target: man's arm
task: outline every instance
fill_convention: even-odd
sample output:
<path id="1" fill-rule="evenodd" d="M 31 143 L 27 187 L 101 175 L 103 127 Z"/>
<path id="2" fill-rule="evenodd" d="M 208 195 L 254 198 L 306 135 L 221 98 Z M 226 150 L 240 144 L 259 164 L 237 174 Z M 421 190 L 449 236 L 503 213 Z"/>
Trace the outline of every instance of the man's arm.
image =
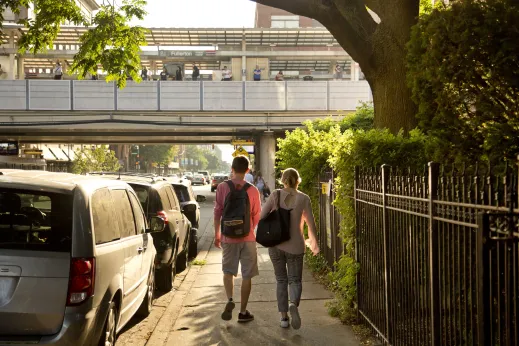
<path id="1" fill-rule="evenodd" d="M 221 186 L 223 186 L 221 183 L 217 188 L 215 201 L 214 214 L 214 222 L 215 242 L 215 246 L 219 248 L 220 248 L 221 238 L 221 233 L 220 226 L 222 214 L 223 214 L 224 196 Z"/>
<path id="2" fill-rule="evenodd" d="M 253 222 L 253 229 L 254 227 L 255 229 L 258 224 L 260 219 L 261 207 L 261 202 L 260 195 L 258 189 L 254 187 L 253 202 L 252 204 L 251 202 L 251 214 Z"/>

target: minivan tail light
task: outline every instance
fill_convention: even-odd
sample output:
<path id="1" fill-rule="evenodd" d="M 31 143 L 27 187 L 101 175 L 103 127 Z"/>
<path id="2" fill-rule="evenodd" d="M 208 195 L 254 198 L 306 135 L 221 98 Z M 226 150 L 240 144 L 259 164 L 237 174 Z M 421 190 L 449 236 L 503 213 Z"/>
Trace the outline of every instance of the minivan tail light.
<path id="1" fill-rule="evenodd" d="M 169 223 L 168 222 L 168 218 L 167 215 L 165 211 L 158 211 L 157 214 L 158 217 L 162 218 L 165 224 Z"/>
<path id="2" fill-rule="evenodd" d="M 95 267 L 95 262 L 94 258 L 72 258 L 71 260 L 67 306 L 74 306 L 82 303 L 93 295 L 94 289 Z"/>

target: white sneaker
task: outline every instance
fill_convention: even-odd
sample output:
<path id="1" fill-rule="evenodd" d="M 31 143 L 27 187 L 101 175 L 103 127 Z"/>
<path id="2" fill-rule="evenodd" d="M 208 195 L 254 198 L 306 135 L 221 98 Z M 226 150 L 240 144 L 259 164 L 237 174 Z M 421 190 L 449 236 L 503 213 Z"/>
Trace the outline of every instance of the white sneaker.
<path id="1" fill-rule="evenodd" d="M 301 327 L 301 319 L 298 311 L 298 307 L 293 303 L 291 303 L 289 307 L 289 309 L 291 316 L 291 324 L 293 328 L 297 330 L 298 329 Z"/>
<path id="2" fill-rule="evenodd" d="M 287 318 L 283 319 L 283 317 L 280 322 L 281 329 L 282 328 L 288 328 L 289 326 L 289 319 Z"/>

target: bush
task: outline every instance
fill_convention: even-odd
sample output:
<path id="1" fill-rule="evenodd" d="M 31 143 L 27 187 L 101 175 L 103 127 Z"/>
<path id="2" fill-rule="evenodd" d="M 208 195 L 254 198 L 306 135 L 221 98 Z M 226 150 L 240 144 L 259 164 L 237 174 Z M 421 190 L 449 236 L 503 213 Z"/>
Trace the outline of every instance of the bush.
<path id="1" fill-rule="evenodd" d="M 517 23 L 519 23 L 519 3 L 514 0 L 466 0 L 453 2 L 451 6 L 441 6 L 422 15 L 417 25 L 413 28 L 410 42 L 408 44 L 408 82 L 413 94 L 413 99 L 419 106 L 418 118 L 422 129 L 438 139 L 439 150 L 451 160 L 480 159 L 499 161 L 504 157 L 514 160 L 519 150 L 519 45 Z"/>

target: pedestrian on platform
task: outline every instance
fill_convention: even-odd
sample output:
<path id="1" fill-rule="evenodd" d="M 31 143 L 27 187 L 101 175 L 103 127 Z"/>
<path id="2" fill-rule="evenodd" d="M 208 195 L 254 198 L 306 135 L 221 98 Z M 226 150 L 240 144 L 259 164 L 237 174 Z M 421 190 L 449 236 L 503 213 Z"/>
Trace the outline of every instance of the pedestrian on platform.
<path id="1" fill-rule="evenodd" d="M 166 67 L 165 66 L 160 74 L 160 80 L 163 81 L 167 81 L 168 74 L 167 73 Z"/>
<path id="2" fill-rule="evenodd" d="M 176 72 L 176 80 L 178 81 L 182 81 L 183 79 L 182 69 L 179 65 Z"/>
<path id="3" fill-rule="evenodd" d="M 197 68 L 196 64 L 193 64 L 193 68 L 192 79 L 193 81 L 197 81 L 200 75 L 200 71 L 198 67 Z"/>
<path id="4" fill-rule="evenodd" d="M 260 81 L 261 79 L 261 70 L 257 64 L 256 67 L 254 71 L 254 81 Z"/>
<path id="5" fill-rule="evenodd" d="M 254 231 L 259 221 L 261 206 L 260 196 L 258 190 L 244 180 L 246 174 L 249 170 L 249 160 L 244 156 L 237 156 L 232 163 L 233 179 L 218 185 L 216 193 L 216 200 L 214 210 L 215 247 L 223 249 L 222 268 L 224 279 L 224 286 L 228 301 L 221 316 L 223 320 L 228 321 L 232 319 L 232 312 L 236 306 L 233 299 L 234 279 L 237 275 L 239 265 L 241 265 L 242 282 L 241 291 L 241 304 L 238 322 L 248 322 L 253 320 L 254 316 L 246 309 L 252 288 L 252 278 L 259 275 L 256 242 Z"/>
<path id="6" fill-rule="evenodd" d="M 339 64 L 336 64 L 335 69 L 334 79 L 337 80 L 342 80 L 343 78 L 342 74 L 342 70 Z"/>
<path id="7" fill-rule="evenodd" d="M 282 71 L 279 71 L 275 78 L 276 81 L 282 81 L 284 80 L 284 76 Z"/>
<path id="8" fill-rule="evenodd" d="M 290 210 L 290 240 L 273 247 L 269 248 L 269 254 L 274 268 L 277 284 L 277 296 L 278 310 L 281 314 L 280 326 L 287 329 L 289 325 L 288 311 L 291 316 L 291 324 L 294 329 L 299 329 L 301 325 L 301 319 L 298 309 L 300 303 L 302 291 L 302 281 L 303 259 L 305 251 L 305 242 L 315 256 L 319 253 L 319 247 L 317 242 L 316 227 L 309 196 L 297 190 L 301 180 L 298 171 L 290 167 L 284 171 L 281 178 L 284 188 L 271 194 L 261 212 L 261 219 L 265 217 L 280 204 L 281 208 Z M 309 239 L 305 241 L 304 230 L 304 222 L 308 227 L 308 233 Z"/>
<path id="9" fill-rule="evenodd" d="M 63 72 L 62 67 L 60 62 L 58 61 L 56 64 L 54 71 L 54 79 L 57 80 L 61 80 L 62 78 Z"/>
<path id="10" fill-rule="evenodd" d="M 148 79 L 148 71 L 146 67 L 144 66 L 143 65 L 141 72 L 141 77 L 143 81 L 147 81 Z"/>
<path id="11" fill-rule="evenodd" d="M 222 71 L 222 80 L 225 81 L 231 81 L 232 79 L 232 72 L 226 67 L 228 66 L 224 66 L 224 69 Z"/>

